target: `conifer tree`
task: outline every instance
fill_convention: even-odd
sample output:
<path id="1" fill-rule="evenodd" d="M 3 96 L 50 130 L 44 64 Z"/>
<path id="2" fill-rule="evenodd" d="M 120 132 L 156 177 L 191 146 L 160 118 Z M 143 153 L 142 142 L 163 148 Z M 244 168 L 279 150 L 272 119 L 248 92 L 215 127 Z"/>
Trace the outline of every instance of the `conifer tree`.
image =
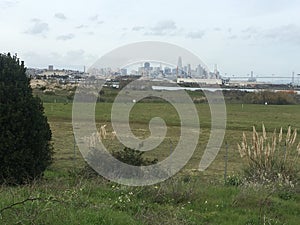
<path id="1" fill-rule="evenodd" d="M 44 114 L 44 109 L 41 101 L 38 97 L 34 97 L 30 85 L 30 80 L 26 75 L 26 69 L 24 66 L 24 61 L 20 62 L 17 56 L 12 56 L 9 54 L 0 54 L 0 183 L 15 184 L 22 184 L 30 182 L 37 178 L 41 177 L 46 168 L 51 164 L 53 152 L 52 146 L 50 142 L 52 134 L 46 117 Z"/>

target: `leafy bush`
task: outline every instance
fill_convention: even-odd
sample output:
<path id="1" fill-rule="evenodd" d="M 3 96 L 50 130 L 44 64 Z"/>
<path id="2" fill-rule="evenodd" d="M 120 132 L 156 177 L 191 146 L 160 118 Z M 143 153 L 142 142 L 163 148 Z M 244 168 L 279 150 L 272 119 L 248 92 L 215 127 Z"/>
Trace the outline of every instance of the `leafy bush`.
<path id="1" fill-rule="evenodd" d="M 243 182 L 241 177 L 234 175 L 230 176 L 229 175 L 226 179 L 225 185 L 232 186 L 238 186 L 242 184 L 242 182 Z"/>
<path id="2" fill-rule="evenodd" d="M 299 99 L 297 98 L 297 94 L 293 93 L 292 91 L 290 92 L 279 91 L 279 92 L 270 91 L 250 92 L 234 90 L 224 90 L 223 92 L 224 98 L 227 103 L 239 103 L 260 104 L 265 104 L 265 102 L 272 105 L 286 105 L 295 104 L 299 102 Z"/>
<path id="3" fill-rule="evenodd" d="M 130 165 L 139 166 L 145 166 L 157 163 L 158 160 L 156 159 L 151 160 L 147 158 L 143 158 L 143 155 L 145 152 L 140 151 L 126 147 L 123 150 L 119 151 L 115 151 L 111 154 L 118 160 Z"/>
<path id="4" fill-rule="evenodd" d="M 284 92 L 280 92 L 262 91 L 264 92 L 252 93 L 247 93 L 245 96 L 245 103 L 258 104 L 263 104 L 266 102 L 269 104 L 283 105 L 294 104 L 296 103 L 295 96 L 295 94 L 288 93 Z"/>
<path id="5" fill-rule="evenodd" d="M 19 59 L 15 56 L 0 54 L 0 183 L 19 184 L 29 182 L 41 176 L 46 168 L 51 164 L 53 151 L 50 143 L 51 137 L 51 131 L 47 119 L 44 115 L 44 108 L 39 98 L 33 96 L 29 81 L 25 73 L 26 69 L 23 62 L 20 64 Z"/>
<path id="6" fill-rule="evenodd" d="M 155 164 L 159 161 L 156 159 L 152 159 L 144 158 L 143 155 L 145 152 L 140 151 L 126 147 L 124 149 L 117 151 L 113 151 L 112 154 L 113 157 L 124 163 L 135 166 L 145 166 L 153 164 Z M 105 160 L 110 161 L 110 168 L 108 168 L 104 167 L 102 163 L 103 159 L 99 159 L 99 154 L 100 154 L 96 148 L 91 148 L 87 159 L 90 165 L 86 165 L 85 169 L 84 170 L 84 174 L 88 176 L 89 177 L 98 176 L 98 174 L 94 169 L 102 171 L 104 171 L 107 173 L 113 173 L 117 176 L 119 175 L 114 173 L 119 172 L 118 171 L 118 163 L 112 161 L 107 157 Z M 132 175 L 134 175 L 132 170 L 128 169 L 126 172 L 129 179 Z M 141 168 L 139 172 L 143 173 L 142 169 Z"/>
<path id="7" fill-rule="evenodd" d="M 265 183 L 276 182 L 293 186 L 296 181 L 298 180 L 299 167 L 297 163 L 300 153 L 300 142 L 296 147 L 295 145 L 297 134 L 297 130 L 292 131 L 289 125 L 285 139 L 283 139 L 283 132 L 281 127 L 279 134 L 276 133 L 276 128 L 274 131 L 271 138 L 268 138 L 266 132 L 264 125 L 262 125 L 262 135 L 258 134 L 254 126 L 253 125 L 252 140 L 249 144 L 245 133 L 243 133 L 243 139 L 240 146 L 238 143 L 238 148 L 241 156 L 247 164 L 245 171 L 248 180 L 256 182 Z"/>

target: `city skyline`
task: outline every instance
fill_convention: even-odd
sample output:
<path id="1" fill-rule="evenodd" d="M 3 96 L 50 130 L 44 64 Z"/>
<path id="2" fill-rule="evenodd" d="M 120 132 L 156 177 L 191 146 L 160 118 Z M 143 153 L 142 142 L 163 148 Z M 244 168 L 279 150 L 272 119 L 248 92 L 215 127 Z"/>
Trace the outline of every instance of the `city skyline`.
<path id="1" fill-rule="evenodd" d="M 104 0 L 100 1 L 78 2 L 64 1 L 38 2 L 31 0 L 18 1 L 10 0 L 0 1 L 0 24 L 3 31 L 0 44 L 2 52 L 18 53 L 19 57 L 24 60 L 27 67 L 46 68 L 50 63 L 59 68 L 66 68 L 83 70 L 84 66 L 90 66 L 100 57 L 111 50 L 129 43 L 150 40 L 169 42 L 185 48 L 193 52 L 212 70 L 217 63 L 222 74 L 245 76 L 254 70 L 257 74 L 285 76 L 290 77 L 293 72 L 300 74 L 300 66 L 298 62 L 300 55 L 300 18 L 299 13 L 300 3 L 295 0 L 286 2 L 282 0 L 268 1 L 261 1 L 255 0 L 244 2 L 235 0 L 223 1 L 163 1 L 153 0 L 150 5 L 148 1 L 137 1 L 129 0 L 125 2 Z"/>

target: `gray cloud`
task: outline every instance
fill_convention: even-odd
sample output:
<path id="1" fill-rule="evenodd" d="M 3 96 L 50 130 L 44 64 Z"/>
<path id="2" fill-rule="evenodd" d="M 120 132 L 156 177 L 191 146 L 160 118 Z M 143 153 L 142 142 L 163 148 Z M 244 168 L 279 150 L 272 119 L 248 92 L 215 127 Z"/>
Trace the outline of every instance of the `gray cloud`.
<path id="1" fill-rule="evenodd" d="M 150 28 L 150 31 L 145 33 L 145 35 L 153 35 L 162 36 L 170 34 L 172 34 L 170 33 L 176 31 L 177 27 L 175 22 L 171 20 L 166 20 L 158 22 L 155 26 Z"/>
<path id="2" fill-rule="evenodd" d="M 99 25 L 103 24 L 104 22 L 104 21 L 99 19 L 99 15 L 97 14 L 98 15 L 91 16 L 89 19 L 89 20 L 94 22 Z"/>
<path id="3" fill-rule="evenodd" d="M 13 7 L 19 3 L 19 1 L 15 1 L 3 0 L 5 1 L 0 1 L 0 9 L 5 9 Z"/>
<path id="4" fill-rule="evenodd" d="M 58 19 L 65 20 L 67 19 L 66 16 L 62 13 L 57 13 L 53 16 Z"/>
<path id="5" fill-rule="evenodd" d="M 197 31 L 189 32 L 186 36 L 187 38 L 196 39 L 200 39 L 205 35 L 205 31 L 201 30 Z"/>
<path id="6" fill-rule="evenodd" d="M 26 31 L 25 33 L 33 35 L 45 35 L 45 33 L 49 30 L 49 26 L 48 23 L 46 23 L 38 19 L 32 19 L 33 26 Z"/>
<path id="7" fill-rule="evenodd" d="M 79 29 L 88 28 L 88 26 L 83 24 L 77 26 L 74 28 Z"/>
<path id="8" fill-rule="evenodd" d="M 293 24 L 289 24 L 287 25 L 283 25 L 271 28 L 265 28 L 253 27 L 249 27 L 243 30 L 242 29 L 242 33 L 241 37 L 245 40 L 251 39 L 255 39 L 256 41 L 263 40 L 275 41 L 276 42 L 288 44 L 300 44 L 300 26 Z"/>
<path id="9" fill-rule="evenodd" d="M 66 41 L 69 40 L 73 39 L 75 36 L 74 34 L 70 33 L 71 34 L 62 35 L 58 36 L 57 39 L 58 40 Z"/>
<path id="10" fill-rule="evenodd" d="M 262 33 L 265 38 L 281 42 L 293 44 L 300 44 L 300 27 L 297 25 L 291 24 L 287 24 L 289 25 L 285 25 L 281 26 L 266 30 Z"/>
<path id="11" fill-rule="evenodd" d="M 142 26 L 134 26 L 132 29 L 132 31 L 140 31 L 146 28 Z"/>
<path id="12" fill-rule="evenodd" d="M 175 30 L 177 28 L 175 22 L 171 20 L 164 20 L 166 21 L 161 21 L 156 24 L 156 26 L 152 27 L 151 30 L 154 31 L 162 32 L 166 30 Z"/>

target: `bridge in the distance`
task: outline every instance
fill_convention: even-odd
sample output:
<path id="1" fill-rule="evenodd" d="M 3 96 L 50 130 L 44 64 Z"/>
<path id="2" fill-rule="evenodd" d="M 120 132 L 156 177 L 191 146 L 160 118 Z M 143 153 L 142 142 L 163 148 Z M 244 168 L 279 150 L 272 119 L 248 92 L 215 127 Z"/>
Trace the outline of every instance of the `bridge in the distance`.
<path id="1" fill-rule="evenodd" d="M 254 79 L 252 78 L 259 79 L 290 79 L 288 78 L 293 79 L 297 79 L 295 78 L 299 79 L 300 75 L 300 74 L 293 74 L 295 75 L 284 76 L 268 75 L 260 75 L 250 76 L 252 75 L 246 76 L 234 76 L 236 75 L 229 76 L 226 75 L 221 77 L 224 79 Z"/>
<path id="2" fill-rule="evenodd" d="M 273 79 L 287 79 L 292 78 L 290 79 L 294 78 L 291 76 L 252 76 L 254 77 L 248 76 L 222 76 L 223 79 L 242 79 L 257 78 L 255 79 L 259 78 L 268 79 L 268 78 Z M 297 76 L 300 76 L 300 74 L 297 74 Z M 293 77 L 295 78 L 297 78 L 297 77 Z"/>

